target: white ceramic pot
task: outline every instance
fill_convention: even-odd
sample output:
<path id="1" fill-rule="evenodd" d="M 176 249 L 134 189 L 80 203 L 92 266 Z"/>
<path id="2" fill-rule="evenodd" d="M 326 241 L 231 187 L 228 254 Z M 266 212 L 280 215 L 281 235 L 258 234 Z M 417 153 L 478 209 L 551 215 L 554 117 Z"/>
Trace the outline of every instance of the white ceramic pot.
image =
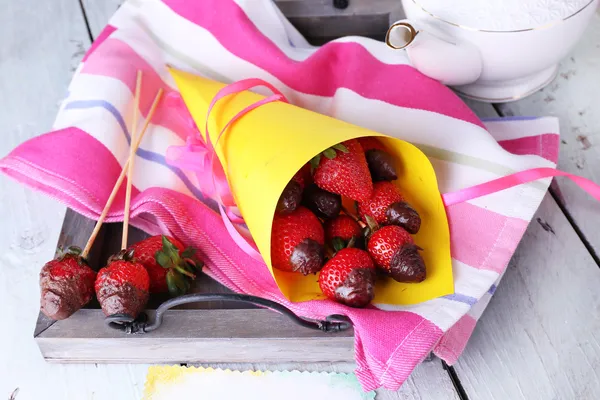
<path id="1" fill-rule="evenodd" d="M 511 101 L 528 95 L 549 84 L 556 75 L 559 61 L 566 56 L 581 37 L 596 9 L 599 0 L 402 0 L 407 19 L 396 22 L 389 27 L 386 43 L 395 50 L 406 49 L 412 65 L 426 75 L 453 87 L 458 92 L 480 101 L 495 102 Z"/>

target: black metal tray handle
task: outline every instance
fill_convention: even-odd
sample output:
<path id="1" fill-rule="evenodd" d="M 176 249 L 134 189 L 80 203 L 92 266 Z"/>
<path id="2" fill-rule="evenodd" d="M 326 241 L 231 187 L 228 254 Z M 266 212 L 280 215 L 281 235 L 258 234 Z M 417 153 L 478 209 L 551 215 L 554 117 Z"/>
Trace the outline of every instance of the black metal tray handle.
<path id="1" fill-rule="evenodd" d="M 136 319 L 129 315 L 123 314 L 114 314 L 105 318 L 105 324 L 111 328 L 119 330 L 129 334 L 141 334 L 150 332 L 156 330 L 161 326 L 164 313 L 171 308 L 184 304 L 197 302 L 220 301 L 228 301 L 249 303 L 261 307 L 267 308 L 278 312 L 290 318 L 294 323 L 307 328 L 318 330 L 325 332 L 338 332 L 346 330 L 352 327 L 352 323 L 346 316 L 334 314 L 329 316 L 324 320 L 316 320 L 306 319 L 298 316 L 285 306 L 270 300 L 254 296 L 239 294 L 205 293 L 207 294 L 190 294 L 177 297 L 164 302 L 157 308 L 153 323 L 147 320 L 147 315 L 143 313 Z"/>

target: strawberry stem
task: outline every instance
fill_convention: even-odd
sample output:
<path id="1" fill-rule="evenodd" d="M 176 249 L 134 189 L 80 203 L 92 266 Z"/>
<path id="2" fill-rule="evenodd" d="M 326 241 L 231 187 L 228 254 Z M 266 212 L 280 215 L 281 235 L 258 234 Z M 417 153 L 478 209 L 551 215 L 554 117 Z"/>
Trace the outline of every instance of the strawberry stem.
<path id="1" fill-rule="evenodd" d="M 191 279 L 195 279 L 196 277 L 196 275 L 178 266 L 176 266 L 175 269 L 179 272 L 191 278 Z"/>

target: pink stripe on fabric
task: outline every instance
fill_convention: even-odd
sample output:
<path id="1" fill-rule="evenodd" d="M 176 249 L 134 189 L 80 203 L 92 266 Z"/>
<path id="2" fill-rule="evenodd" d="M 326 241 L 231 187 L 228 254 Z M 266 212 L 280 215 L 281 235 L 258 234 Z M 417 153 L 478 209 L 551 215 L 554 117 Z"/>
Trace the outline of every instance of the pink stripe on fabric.
<path id="1" fill-rule="evenodd" d="M 26 142 L 14 149 L 0 164 L 0 168 L 10 169 L 9 174 L 14 177 L 21 170 L 24 179 L 40 184 L 36 188 L 44 191 L 49 185 L 58 190 L 64 190 L 66 194 L 53 193 L 64 201 L 64 196 L 69 196 L 92 211 L 99 214 L 104 206 L 121 171 L 121 166 L 110 151 L 100 142 L 92 136 L 77 128 L 67 128 L 42 135 Z M 109 215 L 118 209 L 122 209 L 124 201 L 125 191 L 122 187 L 117 194 Z M 140 192 L 134 186 L 132 194 Z"/>
<path id="2" fill-rule="evenodd" d="M 83 57 L 82 62 L 85 62 L 92 53 L 110 36 L 113 32 L 117 30 L 114 26 L 108 25 L 105 26 L 105 27 L 92 44 L 90 48 Z"/>
<path id="3" fill-rule="evenodd" d="M 447 362 L 449 365 L 453 365 L 458 359 L 460 355 L 463 351 L 476 325 L 476 320 L 467 314 L 457 321 L 445 334 L 434 349 L 434 353 L 440 358 Z"/>
<path id="4" fill-rule="evenodd" d="M 446 208 L 449 222 L 451 242 L 451 251 L 452 257 L 475 268 L 494 271 L 500 273 L 508 263 L 528 225 L 527 221 L 518 218 L 508 217 L 468 203 L 458 203 Z"/>
<path id="5" fill-rule="evenodd" d="M 497 142 L 506 150 L 511 153 L 519 155 L 537 155 L 555 163 L 557 162 L 559 154 L 559 135 L 555 134 L 542 134 L 544 135 L 522 137 L 517 139 L 505 140 Z"/>
<path id="6" fill-rule="evenodd" d="M 89 58 L 88 62 L 84 64 L 81 73 L 93 75 L 105 76 L 119 80 L 129 87 L 132 93 L 135 89 L 137 71 L 141 70 L 143 74 L 143 79 L 140 100 L 140 112 L 146 117 L 157 91 L 161 88 L 165 91 L 165 98 L 172 91 L 150 64 L 140 56 L 127 44 L 117 39 L 107 39 Z M 153 124 L 162 126 L 177 134 L 184 140 L 189 127 L 183 127 L 180 120 L 171 116 L 169 108 L 163 107 L 158 107 L 152 120 Z"/>
<path id="7" fill-rule="evenodd" d="M 442 114 L 485 127 L 472 110 L 449 89 L 432 79 L 420 73 L 410 66 L 385 64 L 374 57 L 361 45 L 348 42 L 338 42 L 325 45 L 304 61 L 295 61 L 286 56 L 284 52 L 260 32 L 236 3 L 231 0 L 209 0 L 199 1 L 177 0 L 165 0 L 164 3 L 181 16 L 206 29 L 228 50 L 235 55 L 269 72 L 286 85 L 299 92 L 326 97 L 333 97 L 339 88 L 347 88 L 366 98 L 380 100 L 398 106 L 426 110 Z"/>

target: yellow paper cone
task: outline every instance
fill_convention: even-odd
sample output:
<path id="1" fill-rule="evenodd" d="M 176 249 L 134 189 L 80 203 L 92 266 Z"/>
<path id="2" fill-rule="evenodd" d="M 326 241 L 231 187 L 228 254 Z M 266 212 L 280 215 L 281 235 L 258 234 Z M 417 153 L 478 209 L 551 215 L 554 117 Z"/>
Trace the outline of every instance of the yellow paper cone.
<path id="1" fill-rule="evenodd" d="M 390 278 L 377 280 L 374 303 L 401 305 L 412 304 L 453 293 L 453 285 L 448 222 L 433 168 L 426 156 L 410 143 L 282 102 L 272 102 L 251 111 L 232 125 L 216 145 L 218 156 L 224 168 L 234 199 L 266 264 L 284 295 L 291 301 L 304 301 L 325 298 L 319 289 L 317 276 L 286 272 L 272 268 L 270 248 L 272 222 L 276 206 L 281 193 L 294 174 L 315 155 L 336 144 L 351 139 L 368 136 L 378 136 L 395 160 L 399 178 L 395 182 L 407 200 L 420 214 L 422 221 L 421 230 L 414 237 L 416 244 L 423 248 L 422 254 L 427 270 L 427 280 L 417 284 L 398 283 Z M 225 84 L 173 69 L 171 73 L 192 116 L 200 130 L 204 131 L 208 107 L 217 93 Z M 220 100 L 213 109 L 208 122 L 213 145 L 218 134 L 228 121 L 244 108 L 264 98 L 260 95 L 246 91 Z"/>

